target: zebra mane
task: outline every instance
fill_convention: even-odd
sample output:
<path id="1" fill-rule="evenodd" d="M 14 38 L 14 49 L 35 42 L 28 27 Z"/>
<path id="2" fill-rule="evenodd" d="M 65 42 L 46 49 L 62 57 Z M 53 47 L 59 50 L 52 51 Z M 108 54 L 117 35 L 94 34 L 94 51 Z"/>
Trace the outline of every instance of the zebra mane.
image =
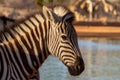
<path id="1" fill-rule="evenodd" d="M 53 11 L 57 16 L 62 17 L 68 13 L 69 12 L 67 8 L 66 10 L 65 8 L 61 6 L 57 6 L 53 8 Z"/>
<path id="2" fill-rule="evenodd" d="M 58 5 L 53 7 L 53 11 L 58 17 L 62 19 L 62 21 L 67 21 L 67 20 L 72 22 L 74 19 L 75 18 L 73 13 L 65 6 L 61 5 Z"/>
<path id="3" fill-rule="evenodd" d="M 54 4 L 50 4 L 46 6 L 49 7 L 51 9 L 52 9 L 53 12 L 60 18 L 64 18 L 66 16 L 73 16 L 72 19 L 74 20 L 74 15 L 70 10 L 68 7 L 63 4 L 58 4 L 60 3 L 56 4 L 52 3 Z"/>

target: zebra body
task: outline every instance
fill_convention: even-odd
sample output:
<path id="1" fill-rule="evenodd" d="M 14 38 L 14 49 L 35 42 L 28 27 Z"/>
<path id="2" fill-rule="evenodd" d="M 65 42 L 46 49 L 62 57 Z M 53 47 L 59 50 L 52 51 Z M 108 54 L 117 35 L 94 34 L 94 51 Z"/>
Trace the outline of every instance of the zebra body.
<path id="1" fill-rule="evenodd" d="M 43 12 L 42 13 L 38 13 L 19 23 L 20 24 L 15 24 L 13 27 L 8 30 L 4 31 L 1 35 L 0 33 L 0 80 L 38 80 L 37 73 L 39 68 L 47 57 L 51 54 L 54 55 L 60 59 L 68 68 L 72 76 L 73 75 L 77 75 L 81 73 L 84 69 L 84 65 L 79 49 L 78 51 L 78 46 L 77 41 L 76 34 L 72 25 L 69 21 L 69 19 L 73 17 L 73 16 L 71 13 L 66 15 L 64 15 L 61 17 L 51 10 L 44 6 L 43 8 Z M 71 35 L 74 35 L 75 37 L 76 38 L 72 39 Z M 75 65 L 76 70 L 72 69 L 74 66 Z M 81 60 L 79 61 L 77 63 L 77 60 Z M 78 53 L 80 54 L 75 54 Z M 79 68 L 78 66 L 79 64 Z"/>

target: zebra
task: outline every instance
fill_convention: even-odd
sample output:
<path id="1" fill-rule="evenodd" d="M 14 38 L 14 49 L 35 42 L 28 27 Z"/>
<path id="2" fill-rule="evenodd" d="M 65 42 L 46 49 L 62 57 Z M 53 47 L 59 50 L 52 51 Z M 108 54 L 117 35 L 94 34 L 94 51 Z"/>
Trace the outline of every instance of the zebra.
<path id="1" fill-rule="evenodd" d="M 3 15 L 1 16 L 0 17 L 0 31 L 5 30 L 10 23 L 12 24 L 13 22 L 14 24 L 16 20 L 5 16 Z"/>
<path id="2" fill-rule="evenodd" d="M 23 20 L 18 23 L 13 25 L 8 29 L 7 29 L 0 34 L 0 80 L 39 80 L 38 75 L 38 70 L 39 68 L 48 56 L 51 55 L 55 56 L 63 62 L 63 64 L 65 64 L 68 69 L 68 70 L 71 75 L 76 76 L 80 74 L 84 71 L 84 63 L 78 44 L 77 39 L 77 35 L 75 30 L 72 24 L 74 17 L 73 13 L 67 9 L 63 7 L 57 7 L 53 8 L 53 10 L 45 6 L 43 6 L 43 11 L 35 14 Z"/>

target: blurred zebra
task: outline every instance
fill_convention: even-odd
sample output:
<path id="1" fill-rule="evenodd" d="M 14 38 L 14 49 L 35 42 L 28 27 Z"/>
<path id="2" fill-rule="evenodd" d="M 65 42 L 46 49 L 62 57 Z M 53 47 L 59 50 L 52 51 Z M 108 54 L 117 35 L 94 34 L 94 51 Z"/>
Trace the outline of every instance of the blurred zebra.
<path id="1" fill-rule="evenodd" d="M 13 23 L 11 24 L 15 23 L 15 20 L 11 18 L 9 18 L 3 15 L 4 16 L 0 16 L 0 31 L 1 31 L 5 30 L 10 23 Z"/>
<path id="2" fill-rule="evenodd" d="M 57 57 L 67 66 L 69 71 L 71 75 L 75 76 L 80 74 L 84 69 L 84 64 L 79 48 L 77 41 L 77 35 L 73 26 L 72 23 L 74 16 L 70 11 L 65 8 L 61 7 L 57 7 L 52 10 L 47 8 L 48 7 L 43 6 L 43 11 L 40 13 L 35 14 L 32 16 L 18 23 L 13 25 L 10 29 L 6 30 L 0 34 L 0 80 L 38 80 L 38 69 L 49 55 L 53 55 Z M 63 13 L 65 14 L 61 14 L 61 12 Z"/>

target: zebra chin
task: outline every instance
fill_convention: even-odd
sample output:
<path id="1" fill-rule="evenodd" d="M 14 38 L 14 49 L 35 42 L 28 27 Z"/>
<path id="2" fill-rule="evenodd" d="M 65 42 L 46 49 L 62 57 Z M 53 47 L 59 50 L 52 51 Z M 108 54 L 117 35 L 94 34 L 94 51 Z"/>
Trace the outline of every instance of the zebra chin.
<path id="1" fill-rule="evenodd" d="M 78 62 L 75 62 L 77 63 L 73 66 L 69 66 L 68 68 L 68 72 L 69 70 L 70 75 L 75 76 L 77 76 L 81 74 L 84 70 L 85 69 L 83 59 L 79 58 Z"/>

